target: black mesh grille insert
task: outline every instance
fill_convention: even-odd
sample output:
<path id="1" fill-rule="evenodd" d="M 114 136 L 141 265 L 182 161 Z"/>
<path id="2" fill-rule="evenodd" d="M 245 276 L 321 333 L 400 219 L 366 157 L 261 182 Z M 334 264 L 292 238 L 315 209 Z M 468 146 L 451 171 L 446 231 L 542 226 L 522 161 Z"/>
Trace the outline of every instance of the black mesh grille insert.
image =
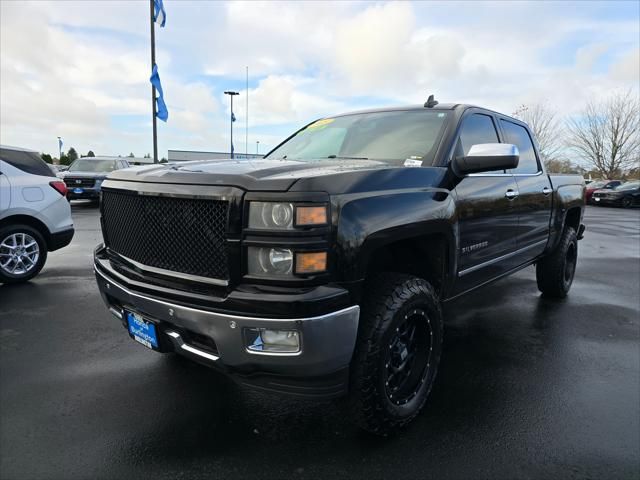
<path id="1" fill-rule="evenodd" d="M 91 178 L 84 178 L 68 177 L 64 177 L 64 181 L 68 188 L 79 187 L 93 187 L 95 184 L 95 179 Z"/>
<path id="2" fill-rule="evenodd" d="M 228 276 L 226 237 L 228 202 L 217 200 L 175 198 L 102 190 L 102 211 L 105 242 L 110 249 L 141 264 L 162 269 L 194 275 L 226 280 Z"/>

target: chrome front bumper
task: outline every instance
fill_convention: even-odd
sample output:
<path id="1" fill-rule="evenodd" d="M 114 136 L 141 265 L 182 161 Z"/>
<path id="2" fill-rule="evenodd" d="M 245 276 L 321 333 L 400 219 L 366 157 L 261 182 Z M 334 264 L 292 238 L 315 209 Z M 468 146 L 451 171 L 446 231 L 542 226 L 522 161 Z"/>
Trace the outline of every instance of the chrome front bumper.
<path id="1" fill-rule="evenodd" d="M 328 375 L 339 370 L 348 368 L 356 342 L 360 308 L 356 305 L 320 316 L 301 318 L 280 319 L 233 315 L 176 304 L 135 292 L 115 281 L 100 270 L 95 269 L 96 278 L 103 300 L 111 312 L 122 320 L 122 309 L 132 310 L 159 322 L 165 327 L 161 330 L 176 352 L 198 361 L 227 370 L 254 373 L 266 372 L 270 374 L 290 376 L 317 376 Z M 284 330 L 298 330 L 301 338 L 301 351 L 294 353 L 273 353 L 250 351 L 245 344 L 244 329 L 264 328 Z M 217 355 L 207 352 L 185 342 L 179 332 L 182 328 L 213 339 L 217 348 Z"/>

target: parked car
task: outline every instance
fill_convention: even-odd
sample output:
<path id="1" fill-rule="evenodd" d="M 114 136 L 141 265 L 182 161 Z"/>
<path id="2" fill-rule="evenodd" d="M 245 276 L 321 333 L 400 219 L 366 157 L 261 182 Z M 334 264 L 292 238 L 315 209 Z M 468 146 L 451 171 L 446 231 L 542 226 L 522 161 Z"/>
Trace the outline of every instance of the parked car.
<path id="1" fill-rule="evenodd" d="M 592 198 L 594 191 L 602 189 L 608 190 L 613 189 L 622 184 L 622 181 L 618 180 L 612 180 L 606 181 L 597 181 L 593 182 L 586 186 L 585 194 L 586 202 L 589 203 L 594 203 Z"/>
<path id="2" fill-rule="evenodd" d="M 618 186 L 613 189 L 606 189 L 596 190 L 593 195 L 594 203 L 600 205 L 610 205 L 619 206 L 627 208 L 640 204 L 640 182 L 636 181 L 634 182 L 628 182 Z"/>
<path id="3" fill-rule="evenodd" d="M 353 419 L 368 431 L 384 435 L 409 423 L 422 408 L 433 385 L 442 352 L 443 327 L 442 304 L 535 263 L 538 289 L 549 297 L 566 297 L 574 278 L 584 207 L 584 179 L 579 175 L 547 175 L 526 123 L 483 108 L 459 104 L 439 105 L 431 98 L 424 106 L 365 111 L 324 118 L 302 128 L 261 159 L 249 161 L 225 160 L 189 162 L 172 166 L 158 165 L 111 173 L 103 185 L 101 219 L 105 244 L 96 247 L 94 261 L 97 284 L 107 307 L 134 340 L 158 352 L 176 352 L 232 376 L 242 384 L 304 397 L 326 398 L 347 395 Z"/>
<path id="4" fill-rule="evenodd" d="M 125 159 L 104 157 L 84 157 L 76 160 L 70 165 L 68 170 L 60 175 L 67 186 L 68 190 L 67 197 L 69 200 L 78 199 L 89 199 L 98 203 L 100 196 L 101 184 L 110 172 L 129 167 L 128 163 Z"/>
<path id="5" fill-rule="evenodd" d="M 69 244 L 74 234 L 74 230 L 70 207 L 65 198 L 66 185 L 54 175 L 47 164 L 41 159 L 37 152 L 16 147 L 0 146 L 0 283 L 14 283 L 27 281 L 37 275 L 43 267 L 47 258 L 47 252 L 59 249 Z"/>

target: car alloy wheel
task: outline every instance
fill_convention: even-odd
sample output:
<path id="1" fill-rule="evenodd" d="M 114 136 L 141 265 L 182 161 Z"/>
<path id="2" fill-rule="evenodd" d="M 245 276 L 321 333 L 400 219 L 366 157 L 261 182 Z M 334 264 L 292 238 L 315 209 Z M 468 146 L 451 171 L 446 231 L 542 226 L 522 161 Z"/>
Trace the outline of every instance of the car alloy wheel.
<path id="1" fill-rule="evenodd" d="M 37 265 L 40 254 L 40 249 L 37 240 L 27 233 L 17 232 L 9 235 L 0 241 L 0 268 L 5 272 L 12 275 L 24 275 L 31 271 Z"/>
<path id="2" fill-rule="evenodd" d="M 385 390 L 390 401 L 396 405 L 403 405 L 413 399 L 419 391 L 426 378 L 433 348 L 432 342 L 433 336 L 430 320 L 423 309 L 414 309 L 405 315 L 403 322 L 399 325 L 390 340 L 386 354 L 385 369 Z"/>

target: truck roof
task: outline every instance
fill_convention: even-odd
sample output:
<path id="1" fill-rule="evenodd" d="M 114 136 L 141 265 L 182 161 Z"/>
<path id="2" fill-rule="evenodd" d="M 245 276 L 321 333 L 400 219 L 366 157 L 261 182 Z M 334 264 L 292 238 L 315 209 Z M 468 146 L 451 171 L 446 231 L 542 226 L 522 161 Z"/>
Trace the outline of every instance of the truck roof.
<path id="1" fill-rule="evenodd" d="M 522 121 L 509 115 L 476 105 L 470 104 L 444 103 L 439 103 L 432 107 L 426 107 L 422 104 L 418 105 L 413 105 L 366 109 L 342 113 L 340 114 L 326 117 L 329 118 L 352 115 L 355 114 L 374 113 L 395 111 L 432 110 L 448 110 L 452 111 L 455 110 L 461 112 L 470 108 L 474 108 L 497 114 L 514 120 L 519 123 L 523 123 Z"/>

